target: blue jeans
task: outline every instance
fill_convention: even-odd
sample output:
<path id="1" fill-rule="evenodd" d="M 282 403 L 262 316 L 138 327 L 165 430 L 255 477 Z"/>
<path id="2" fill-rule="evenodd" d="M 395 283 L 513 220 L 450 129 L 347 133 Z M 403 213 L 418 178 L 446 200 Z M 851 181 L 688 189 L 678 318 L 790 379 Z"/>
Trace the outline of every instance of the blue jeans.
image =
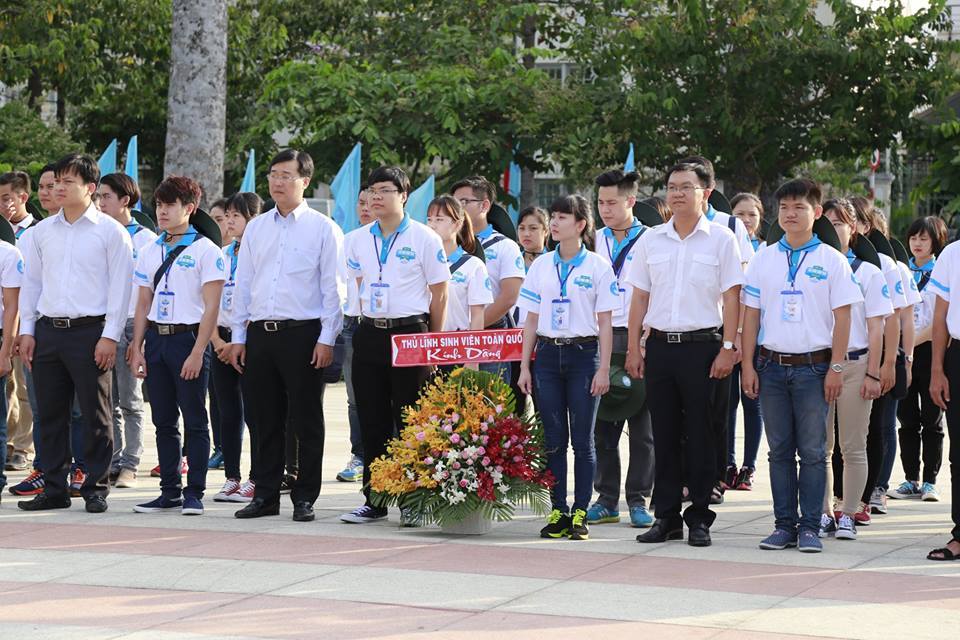
<path id="1" fill-rule="evenodd" d="M 5 391 L 0 394 L 0 491 L 6 486 L 7 480 L 6 476 L 4 472 L 6 462 L 7 450 L 7 402 L 5 390 L 7 378 L 4 376 L 0 378 L 0 391 Z"/>
<path id="2" fill-rule="evenodd" d="M 889 483 L 897 457 L 898 436 L 897 427 L 897 413 L 900 401 L 891 396 L 886 404 L 881 423 L 882 435 L 883 456 L 879 474 L 875 484 L 885 492 L 889 489 Z"/>
<path id="3" fill-rule="evenodd" d="M 205 350 L 200 375 L 195 380 L 184 380 L 180 374 L 184 362 L 192 350 L 197 338 L 192 331 L 162 337 L 153 329 L 149 329 L 146 334 L 145 353 L 147 372 L 146 382 L 150 399 L 152 419 L 155 426 L 157 448 L 160 465 L 162 494 L 169 499 L 179 499 L 182 495 L 202 499 L 205 487 L 210 446 L 206 402 L 210 365 L 210 350 Z M 189 468 L 186 487 L 182 489 L 181 475 L 179 469 L 182 447 L 178 421 L 181 411 L 183 415 L 185 445 Z"/>
<path id="4" fill-rule="evenodd" d="M 587 509 L 592 495 L 595 469 L 594 428 L 599 399 L 591 395 L 590 388 L 599 363 L 597 343 L 590 343 L 559 346 L 542 341 L 537 344 L 532 374 L 544 429 L 547 464 L 556 481 L 552 491 L 552 507 L 567 513 L 567 449 L 569 441 L 574 451 L 574 510 Z"/>
<path id="5" fill-rule="evenodd" d="M 769 450 L 770 473 L 776 528 L 795 533 L 799 530 L 818 531 L 826 479 L 825 463 L 827 403 L 824 397 L 824 382 L 829 364 L 786 366 L 758 357 L 756 368 L 759 374 L 760 398 Z M 799 475 L 797 469 L 797 456 L 800 460 Z"/>
<path id="6" fill-rule="evenodd" d="M 490 373 L 499 376 L 508 384 L 511 382 L 511 362 L 488 362 L 486 363 L 480 363 L 478 366 L 479 371 Z"/>
<path id="7" fill-rule="evenodd" d="M 736 421 L 738 404 L 742 402 L 744 418 L 744 440 L 743 467 L 756 468 L 756 460 L 763 431 L 763 422 L 760 410 L 760 399 L 751 399 L 742 393 L 740 382 L 741 368 L 739 364 L 734 367 L 731 377 L 731 389 L 730 394 L 727 450 L 728 454 L 727 466 L 736 466 L 735 443 Z"/>
<path id="8" fill-rule="evenodd" d="M 342 335 L 344 342 L 344 358 L 342 370 L 347 393 L 348 407 L 348 418 L 350 430 L 351 454 L 361 459 L 363 458 L 363 450 L 358 413 L 354 394 L 352 374 L 353 368 L 352 364 L 353 356 L 353 337 L 358 324 L 358 318 L 354 316 L 344 316 Z"/>

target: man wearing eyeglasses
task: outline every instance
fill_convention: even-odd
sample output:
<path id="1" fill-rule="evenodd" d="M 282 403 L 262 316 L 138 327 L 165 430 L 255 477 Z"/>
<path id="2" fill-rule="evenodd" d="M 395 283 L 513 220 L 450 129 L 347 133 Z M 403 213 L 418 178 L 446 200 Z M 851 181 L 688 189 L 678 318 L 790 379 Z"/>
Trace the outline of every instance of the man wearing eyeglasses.
<path id="1" fill-rule="evenodd" d="M 324 441 L 323 368 L 331 364 L 336 337 L 342 330 L 343 316 L 338 274 L 343 257 L 343 233 L 331 219 L 310 208 L 303 199 L 314 170 L 312 158 L 305 152 L 291 149 L 281 152 L 272 159 L 268 176 L 270 194 L 277 206 L 248 222 L 239 254 L 235 286 L 231 355 L 233 366 L 243 372 L 242 387 L 245 410 L 252 428 L 257 431 L 258 469 L 254 500 L 234 515 L 239 518 L 253 518 L 278 514 L 280 489 L 284 471 L 286 429 L 293 429 L 299 443 L 298 474 L 290 493 L 294 508 L 293 521 L 313 521 L 313 505 L 321 489 Z"/>
<path id="2" fill-rule="evenodd" d="M 715 438 L 711 419 L 716 382 L 730 374 L 737 358 L 734 346 L 739 316 L 739 291 L 744 280 L 739 249 L 732 231 L 706 220 L 702 208 L 710 193 L 710 173 L 702 164 L 680 163 L 667 171 L 667 200 L 673 215 L 668 223 L 653 228 L 641 237 L 627 280 L 634 288 L 629 314 L 627 368 L 631 376 L 646 379 L 647 399 L 653 428 L 656 468 L 653 502 L 656 506 L 656 521 L 649 531 L 636 537 L 639 543 L 656 543 L 682 539 L 684 522 L 689 529 L 687 541 L 692 546 L 710 546 L 709 529 L 716 516 L 709 508 L 715 476 Z M 692 504 L 681 516 L 682 488 L 688 485 Z M 640 336 L 645 325 L 651 330 L 644 344 Z"/>
<path id="3" fill-rule="evenodd" d="M 495 186 L 482 176 L 470 176 L 459 181 L 452 186 L 451 193 L 459 201 L 470 218 L 473 229 L 484 251 L 486 265 L 492 286 L 494 302 L 485 308 L 485 329 L 502 329 L 514 325 L 510 313 L 517 301 L 521 284 L 526 275 L 526 270 L 519 245 L 494 229 L 488 222 L 487 217 L 496 197 Z M 509 383 L 509 363 L 495 363 L 481 363 L 480 370 L 500 375 Z"/>

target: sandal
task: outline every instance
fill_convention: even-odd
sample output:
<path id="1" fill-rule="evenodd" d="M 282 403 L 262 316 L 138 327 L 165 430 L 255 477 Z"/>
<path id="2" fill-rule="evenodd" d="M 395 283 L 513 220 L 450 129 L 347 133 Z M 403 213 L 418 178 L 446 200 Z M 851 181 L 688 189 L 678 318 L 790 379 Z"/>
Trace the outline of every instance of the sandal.
<path id="1" fill-rule="evenodd" d="M 928 553 L 927 558 L 928 560 L 937 561 L 951 561 L 960 560 L 960 553 L 956 554 L 947 547 L 935 549 Z M 948 542 L 948 544 L 955 542 L 960 543 L 959 539 L 953 539 Z M 936 557 L 938 553 L 940 557 Z"/>

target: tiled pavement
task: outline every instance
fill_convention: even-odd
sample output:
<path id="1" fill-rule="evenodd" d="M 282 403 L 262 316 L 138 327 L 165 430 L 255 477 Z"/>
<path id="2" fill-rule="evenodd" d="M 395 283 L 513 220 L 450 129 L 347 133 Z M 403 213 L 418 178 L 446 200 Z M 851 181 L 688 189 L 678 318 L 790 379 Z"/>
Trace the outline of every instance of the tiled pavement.
<path id="1" fill-rule="evenodd" d="M 624 524 L 593 526 L 589 542 L 549 541 L 536 537 L 541 521 L 527 513 L 481 537 L 450 537 L 435 528 L 399 530 L 394 513 L 389 522 L 363 526 L 339 524 L 338 514 L 359 505 L 358 486 L 332 480 L 348 456 L 345 395 L 341 384 L 327 389 L 328 426 L 325 482 L 314 523 L 293 523 L 286 502 L 279 516 L 244 522 L 231 517 L 237 506 L 206 501 L 204 517 L 134 514 L 131 505 L 157 494 L 157 481 L 142 477 L 140 489 L 113 491 L 106 515 L 85 514 L 79 500 L 70 510 L 28 514 L 16 509 L 14 496 L 5 495 L 0 510 L 0 628 L 3 638 L 401 638 L 430 634 L 444 638 L 500 638 L 565 636 L 723 639 L 798 638 L 960 638 L 960 564 L 926 562 L 925 553 L 946 540 L 950 503 L 893 502 L 888 516 L 878 516 L 855 543 L 829 540 L 822 555 L 760 551 L 755 545 L 772 527 L 770 496 L 763 461 L 754 492 L 729 492 L 713 529 L 714 546 L 697 550 L 682 543 L 642 546 L 633 541 L 637 531 Z M 222 481 L 222 472 L 209 473 L 210 496 Z M 149 446 L 143 468 L 155 465 L 155 449 Z M 941 486 L 948 488 L 949 469 L 943 470 Z"/>

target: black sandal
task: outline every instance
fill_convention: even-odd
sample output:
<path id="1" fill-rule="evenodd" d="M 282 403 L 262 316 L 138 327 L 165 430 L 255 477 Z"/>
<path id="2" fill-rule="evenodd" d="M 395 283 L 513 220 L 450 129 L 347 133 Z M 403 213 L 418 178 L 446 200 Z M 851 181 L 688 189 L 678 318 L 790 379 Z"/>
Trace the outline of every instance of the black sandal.
<path id="1" fill-rule="evenodd" d="M 960 554 L 956 554 L 947 547 L 935 549 L 928 553 L 927 559 L 933 561 L 953 561 L 960 560 Z M 947 544 L 954 542 L 960 543 L 960 540 L 956 539 L 952 539 Z M 940 557 L 936 557 L 936 554 L 940 554 Z"/>

